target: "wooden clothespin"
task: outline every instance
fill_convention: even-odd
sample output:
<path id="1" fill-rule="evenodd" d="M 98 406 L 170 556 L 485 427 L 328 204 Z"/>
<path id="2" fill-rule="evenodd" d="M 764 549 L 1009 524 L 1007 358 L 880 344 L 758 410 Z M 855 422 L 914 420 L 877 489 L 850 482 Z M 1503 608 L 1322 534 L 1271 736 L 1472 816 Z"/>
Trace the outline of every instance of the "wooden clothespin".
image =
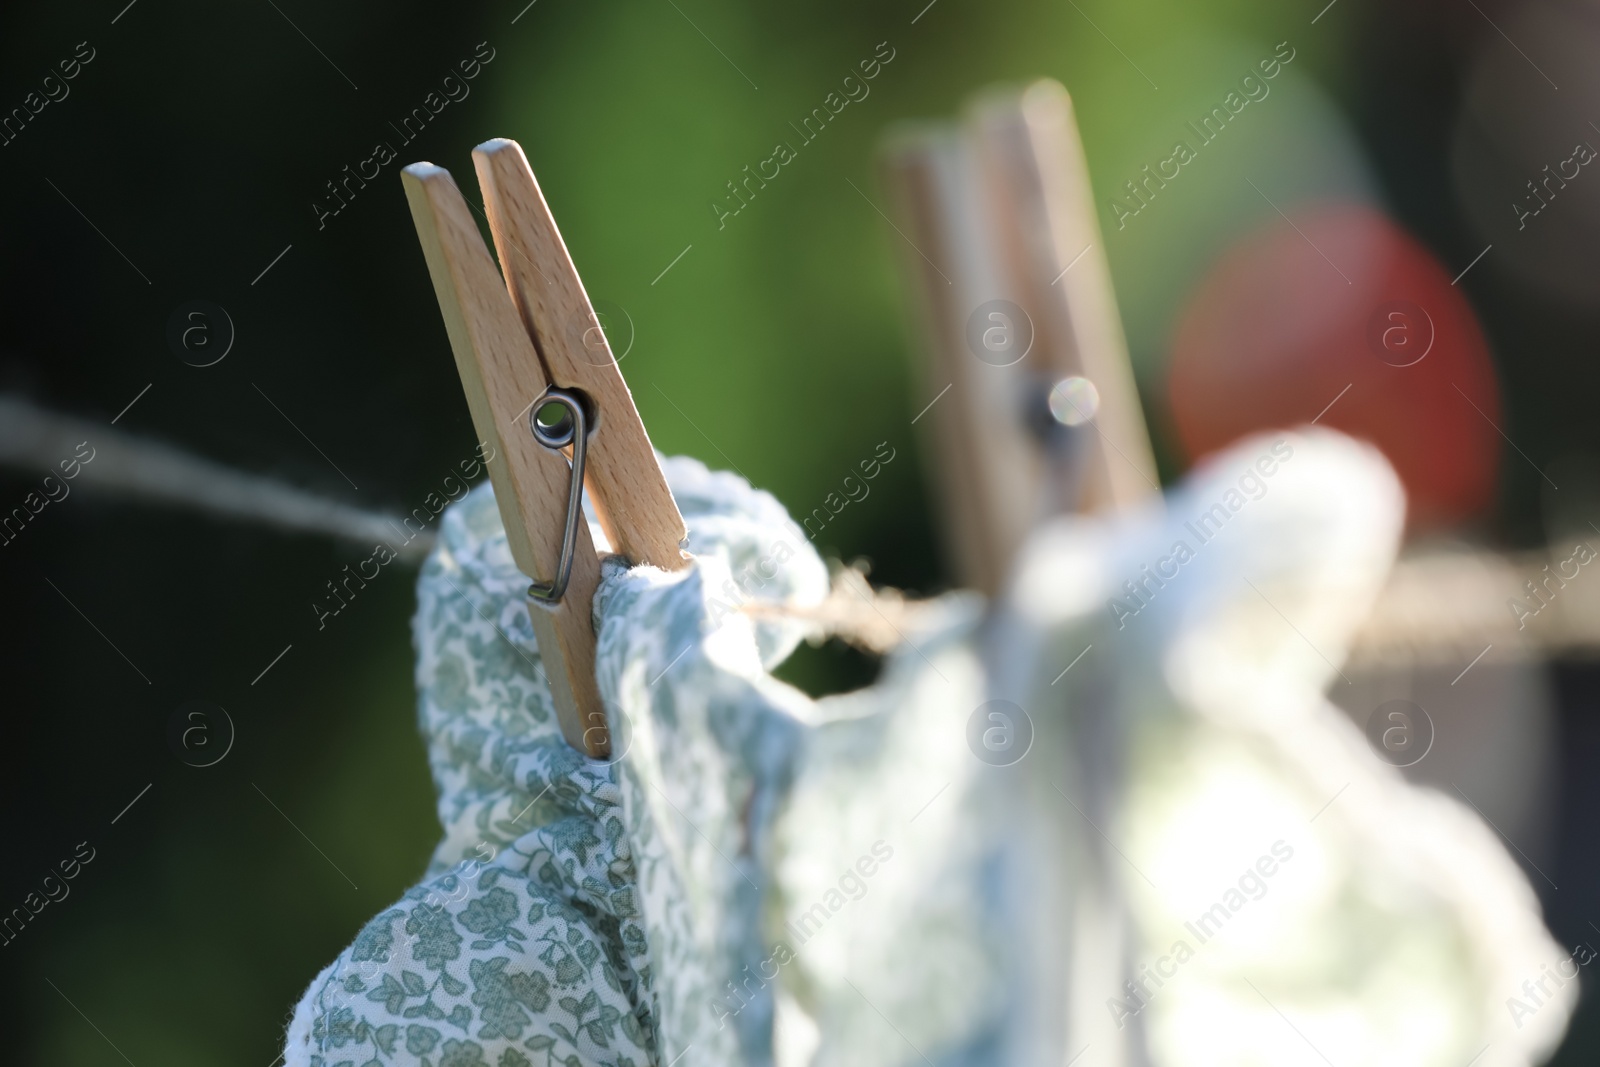
<path id="1" fill-rule="evenodd" d="M 529 598 L 530 614 L 563 734 L 571 745 L 598 759 L 610 753 L 607 717 L 596 684 L 592 599 L 600 576 L 596 551 L 580 506 L 586 486 L 611 548 L 633 562 L 675 571 L 689 565 L 681 546 L 687 531 L 600 324 L 525 156 L 516 142 L 495 138 L 472 153 L 501 270 L 497 270 L 450 172 L 429 163 L 411 164 L 401 174 L 477 433 L 495 451 L 488 467 L 513 557 L 521 570 L 534 579 Z"/>
<path id="2" fill-rule="evenodd" d="M 950 386 L 950 394 L 931 411 L 939 483 L 959 579 L 991 596 L 1000 592 L 1017 549 L 1038 521 L 1060 511 L 1124 507 L 1159 492 L 1153 455 L 1134 383 L 1070 98 L 1061 84 L 1047 80 L 981 96 L 962 124 L 919 125 L 892 134 L 883 153 L 883 172 L 910 245 L 901 259 L 920 305 L 918 318 L 926 352 L 925 399 Z M 1037 428 L 1047 404 L 1075 424 L 1072 463 L 1061 463 Z M 1086 379 L 1098 395 L 1097 410 L 1084 410 L 1084 394 L 1056 387 L 1070 379 Z M 983 347 L 989 337 L 1000 339 L 992 353 Z"/>
<path id="3" fill-rule="evenodd" d="M 951 393 L 932 409 L 939 483 L 959 578 L 996 599 L 1003 594 L 1015 555 L 1037 522 L 1054 514 L 1125 507 L 1159 494 L 1153 457 L 1134 384 L 1070 99 L 1059 83 L 1043 81 L 979 98 L 963 123 L 908 129 L 889 141 L 883 167 L 910 245 L 903 259 L 921 305 L 926 365 L 924 403 L 948 385 Z M 1122 760 L 1115 679 L 1107 673 L 1087 686 L 1083 675 L 1099 664 L 1080 666 L 1070 715 L 1038 717 L 1038 756 L 1022 778 L 1017 833 L 1029 843 L 1031 891 L 1037 894 L 1028 933 L 1039 953 L 1026 962 L 1019 1059 L 1049 1063 L 1089 1044 L 1101 1049 L 1106 1062 L 1137 1062 L 1136 1030 L 1110 1026 L 1096 997 L 1130 977 L 1132 936 L 1115 856 L 1058 813 L 1063 781 L 1082 811 L 1105 811 L 1117 802 Z M 1036 679 L 993 668 L 986 681 L 993 696 L 1027 700 Z M 1091 382 L 1099 404 L 1081 383 L 1056 392 L 1070 378 Z M 1041 423 L 1058 416 L 1062 434 Z"/>

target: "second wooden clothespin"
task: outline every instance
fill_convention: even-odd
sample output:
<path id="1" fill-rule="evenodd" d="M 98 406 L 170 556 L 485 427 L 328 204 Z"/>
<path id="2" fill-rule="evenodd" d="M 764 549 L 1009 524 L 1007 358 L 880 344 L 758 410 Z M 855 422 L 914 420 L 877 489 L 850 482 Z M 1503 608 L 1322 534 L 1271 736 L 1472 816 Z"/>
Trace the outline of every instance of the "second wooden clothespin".
<path id="1" fill-rule="evenodd" d="M 687 533 L 637 410 L 563 240 L 520 146 L 497 138 L 478 146 L 473 156 L 501 269 L 497 270 L 462 195 L 448 171 L 429 163 L 414 163 L 403 170 L 403 181 L 478 436 L 495 450 L 488 468 L 514 560 L 531 579 L 529 610 L 563 735 L 575 747 L 598 759 L 610 754 L 609 726 L 596 681 L 592 601 L 599 577 L 598 558 L 580 506 L 585 485 L 611 548 L 633 562 L 676 571 L 690 562 L 680 546 Z"/>
<path id="2" fill-rule="evenodd" d="M 926 354 L 926 395 L 952 393 L 931 412 L 939 482 L 957 574 L 962 583 L 994 596 L 1003 588 L 1016 552 L 1038 522 L 1056 513 L 1124 508 L 1159 494 L 1154 459 L 1131 369 L 1070 96 L 1060 84 L 1049 80 L 983 94 L 962 121 L 903 128 L 890 138 L 883 153 L 883 174 L 909 245 L 903 258 Z M 1038 428 L 1042 420 L 1073 429 L 1073 455 L 1062 463 Z"/>

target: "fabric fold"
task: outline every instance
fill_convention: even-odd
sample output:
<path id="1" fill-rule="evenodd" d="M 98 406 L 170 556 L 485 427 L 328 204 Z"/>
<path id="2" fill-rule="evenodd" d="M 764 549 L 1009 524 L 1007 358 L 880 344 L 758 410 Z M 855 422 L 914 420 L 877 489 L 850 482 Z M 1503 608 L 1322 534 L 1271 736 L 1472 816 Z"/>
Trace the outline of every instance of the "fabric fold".
<path id="1" fill-rule="evenodd" d="M 596 600 L 598 675 L 615 745 L 608 761 L 589 760 L 566 745 L 559 732 L 524 600 L 527 582 L 512 562 L 491 487 L 482 485 L 443 514 L 440 542 L 420 572 L 414 628 L 420 713 L 444 833 L 422 881 L 374 919 L 307 990 L 290 1023 L 284 1059 L 290 1067 L 347 1067 L 375 1062 L 423 1067 L 519 1067 L 529 1064 L 623 1067 L 669 1063 L 692 1047 L 717 1063 L 765 1063 L 770 1057 L 771 1008 L 745 1014 L 731 1027 L 711 1010 L 713 994 L 762 957 L 757 922 L 766 883 L 768 827 L 787 784 L 806 698 L 764 673 L 788 654 L 807 628 L 777 617 L 755 622 L 737 608 L 751 597 L 809 606 L 827 594 L 825 566 L 777 502 L 735 478 L 680 458 L 663 464 L 688 522 L 695 565 L 676 576 L 608 561 Z"/>
<path id="2" fill-rule="evenodd" d="M 1341 665 L 1354 632 L 1370 611 L 1399 547 L 1405 507 L 1401 487 L 1381 454 L 1366 444 L 1314 427 L 1245 439 L 1210 458 L 1156 509 L 1113 523 L 1063 519 L 1038 531 L 1023 554 L 1006 606 L 996 670 L 1038 707 L 1073 715 L 1080 772 L 1094 779 L 1095 730 L 1113 734 L 1099 765 L 1112 767 L 1089 791 L 1103 803 L 1104 869 L 1133 922 L 1129 935 L 1075 1000 L 1087 1027 L 1076 1040 L 1126 1044 L 1165 1067 L 1253 1062 L 1528 1066 L 1556 1046 L 1575 998 L 1574 987 L 1558 988 L 1537 1013 L 1507 1011 L 1525 981 L 1568 955 L 1545 932 L 1532 886 L 1488 825 L 1459 799 L 1408 784 L 1323 692 L 1346 684 Z M 1089 659 L 1053 684 L 1056 670 L 1089 645 Z"/>

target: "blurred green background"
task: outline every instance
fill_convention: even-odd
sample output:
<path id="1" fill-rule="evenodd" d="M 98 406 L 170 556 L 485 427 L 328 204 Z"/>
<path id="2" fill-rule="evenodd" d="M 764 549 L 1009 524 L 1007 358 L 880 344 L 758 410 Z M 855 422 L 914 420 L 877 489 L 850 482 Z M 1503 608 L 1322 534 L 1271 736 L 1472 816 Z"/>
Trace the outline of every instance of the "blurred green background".
<path id="1" fill-rule="evenodd" d="M 1165 477 L 1179 474 L 1159 391 L 1168 330 L 1179 301 L 1216 254 L 1271 213 L 1238 179 L 1244 157 L 1285 206 L 1331 193 L 1383 205 L 1455 271 L 1482 247 L 1452 204 L 1447 148 L 1465 67 L 1498 37 L 1470 6 L 1436 2 L 1308 4 L 1238 0 L 736 3 L 731 0 L 548 0 L 440 5 L 116 1 L 10 5 L 0 16 L 0 106 L 12 108 L 81 40 L 96 49 L 64 100 L 47 107 L 2 150 L 0 388 L 93 420 L 109 420 L 149 382 L 153 387 L 117 426 L 370 509 L 408 512 L 475 445 L 397 172 L 421 158 L 449 167 L 474 197 L 469 149 L 493 135 L 523 143 L 592 296 L 633 324 L 623 371 L 657 447 L 737 469 L 800 514 L 818 505 L 853 465 L 886 440 L 900 457 L 817 541 L 826 553 L 871 560 L 874 580 L 928 592 L 948 585 L 911 417 L 937 392 L 916 377 L 896 269 L 899 237 L 880 218 L 873 148 L 890 122 L 954 114 L 984 85 L 1050 75 L 1074 93 L 1113 269 Z M 49 509 L 6 550 L 0 581 L 10 620 L 4 908 L 14 907 L 82 840 L 97 856 L 0 956 L 6 1063 L 267 1066 L 278 1051 L 285 1012 L 319 968 L 420 873 L 437 832 L 423 750 L 414 729 L 409 629 L 414 571 L 394 566 L 320 632 L 309 604 L 342 567 L 368 554 L 352 547 L 80 493 Z M 1486 268 L 1465 285 L 1490 329 L 1517 443 L 1539 458 L 1594 449 L 1592 314 L 1549 303 Z M 1233 143 L 1211 148 L 1183 183 L 1119 233 L 1108 194 L 1169 150 L 1175 132 L 1284 39 L 1298 55 Z M 710 205 L 885 40 L 896 54 L 870 87 L 723 229 Z M 238 328 L 233 352 L 210 369 L 183 366 L 163 341 L 172 309 L 196 297 L 224 305 Z M 173 709 L 196 697 L 225 706 L 238 729 L 234 751 L 211 769 L 183 766 L 164 739 Z M 1507 544 L 1541 537 L 1537 472 L 1508 461 L 1491 534 Z M 391 129 L 483 41 L 495 58 L 408 146 Z M 319 231 L 311 202 L 382 139 L 401 155 Z M 858 682 L 868 667 L 833 649 L 806 650 L 789 675 L 815 691 Z M 1560 1063 L 1592 1062 L 1588 1015 Z M 1583 927 L 1567 903 L 1547 900 L 1560 936 Z M 8 508 L 36 481 L 7 471 L 0 482 Z M 1591 859 L 1561 882 L 1597 886 Z"/>

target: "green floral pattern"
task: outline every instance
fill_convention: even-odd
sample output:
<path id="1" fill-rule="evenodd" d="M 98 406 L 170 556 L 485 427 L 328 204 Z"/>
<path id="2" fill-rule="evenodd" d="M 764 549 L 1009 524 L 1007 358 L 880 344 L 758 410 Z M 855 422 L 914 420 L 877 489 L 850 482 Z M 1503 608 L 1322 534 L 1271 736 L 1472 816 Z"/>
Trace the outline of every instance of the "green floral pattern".
<path id="1" fill-rule="evenodd" d="M 682 459 L 663 462 L 689 529 L 696 565 L 676 575 L 608 562 L 597 598 L 598 678 L 619 743 L 613 762 L 590 761 L 566 745 L 559 732 L 525 605 L 526 578 L 515 570 L 490 486 L 481 486 L 443 515 L 440 544 L 421 571 L 414 624 L 420 725 L 428 744 L 444 835 L 421 882 L 364 927 L 345 951 L 316 978 L 295 1011 L 284 1050 L 287 1067 L 551 1067 L 638 1067 L 669 1064 L 693 1047 L 697 1063 L 770 1063 L 771 1002 L 725 1027 L 706 1008 L 711 995 L 762 954 L 759 932 L 771 821 L 785 789 L 808 701 L 766 675 L 803 636 L 801 627 L 726 612 L 726 588 L 737 580 L 744 596 L 812 604 L 826 595 L 826 569 L 779 504 L 738 479 Z"/>

